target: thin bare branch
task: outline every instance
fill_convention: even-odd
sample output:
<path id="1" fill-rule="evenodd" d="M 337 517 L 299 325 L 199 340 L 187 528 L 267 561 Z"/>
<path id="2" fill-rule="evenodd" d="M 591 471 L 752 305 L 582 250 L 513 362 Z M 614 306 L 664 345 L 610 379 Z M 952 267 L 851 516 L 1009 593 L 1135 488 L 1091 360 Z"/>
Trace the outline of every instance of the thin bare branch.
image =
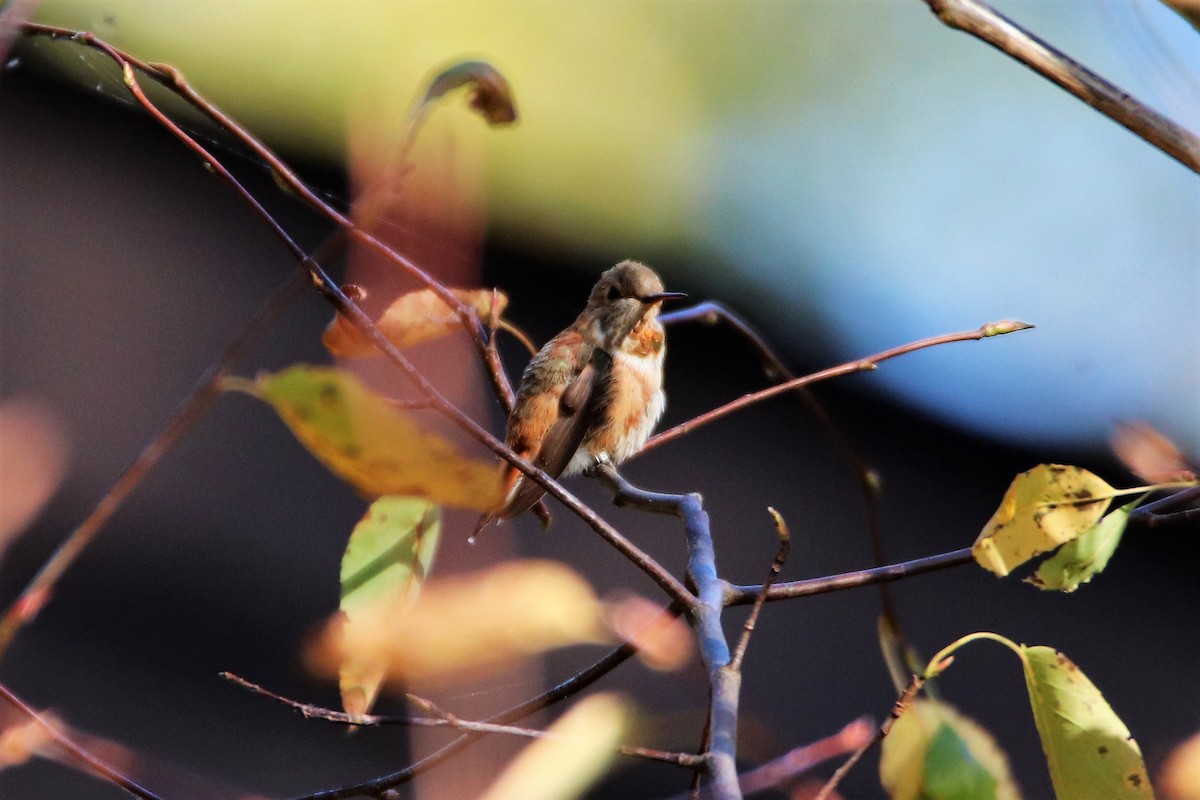
<path id="1" fill-rule="evenodd" d="M 271 699 L 299 713 L 306 718 L 317 719 L 348 726 L 363 727 L 397 726 L 402 727 L 445 727 L 473 733 L 507 735 L 528 738 L 562 738 L 546 731 L 518 726 L 464 719 L 441 709 L 429 701 L 410 695 L 410 699 L 429 712 L 430 716 L 364 714 L 352 714 L 291 699 L 229 672 L 222 672 L 221 677 L 251 692 Z M 692 754 L 632 746 L 621 745 L 617 751 L 624 755 L 692 768 L 702 763 L 702 759 Z"/>
<path id="2" fill-rule="evenodd" d="M 972 549 L 968 547 L 954 551 L 874 568 L 803 580 L 780 583 L 769 588 L 765 595 L 768 602 L 830 592 L 901 579 L 928 572 L 965 564 L 972 561 Z M 762 591 L 762 586 L 731 586 L 727 589 L 726 604 L 731 606 L 753 603 Z"/>
<path id="3" fill-rule="evenodd" d="M 937 17 L 948 26 L 967 33 L 993 46 L 1060 87 L 1191 170 L 1200 173 L 1200 138 L 1143 103 L 983 3 L 976 0 L 923 0 Z"/>
<path id="4" fill-rule="evenodd" d="M 1193 487 L 1170 495 L 1135 509 L 1130 515 L 1129 524 L 1150 528 L 1156 528 L 1192 522 L 1200 522 L 1200 507 L 1180 508 L 1185 505 L 1200 503 L 1200 487 Z"/>
<path id="5" fill-rule="evenodd" d="M 157 794 L 143 787 L 85 749 L 62 733 L 57 727 L 51 724 L 13 693 L 7 686 L 0 684 L 0 698 L 45 731 L 55 743 L 79 763 L 100 777 L 117 786 L 132 796 L 148 800 L 163 800 Z"/>
<path id="6" fill-rule="evenodd" d="M 799 387 L 838 376 L 876 369 L 879 363 L 903 355 L 927 348 L 955 342 L 977 340 L 1033 328 L 1030 324 L 1017 321 L 1001 321 L 986 324 L 975 330 L 941 335 L 896 347 L 862 359 L 846 363 L 790 380 L 744 396 L 651 437 L 639 453 L 681 437 L 700 427 L 736 411 Z"/>

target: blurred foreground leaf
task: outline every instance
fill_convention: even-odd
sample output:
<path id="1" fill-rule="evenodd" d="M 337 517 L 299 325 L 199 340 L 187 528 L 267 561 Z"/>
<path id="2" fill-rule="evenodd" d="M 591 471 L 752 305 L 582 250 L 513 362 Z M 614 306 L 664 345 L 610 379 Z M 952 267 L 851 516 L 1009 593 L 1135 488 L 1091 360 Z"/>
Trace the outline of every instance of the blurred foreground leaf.
<path id="1" fill-rule="evenodd" d="M 466 457 L 446 438 L 423 431 L 409 415 L 396 408 L 385 398 L 369 390 L 351 373 L 334 368 L 300 365 L 277 373 L 260 375 L 250 386 L 231 382 L 271 404 L 300 442 L 333 472 L 366 496 L 402 495 L 419 496 L 441 504 L 482 511 L 493 510 L 501 501 L 500 475 L 492 463 Z"/>
<path id="2" fill-rule="evenodd" d="M 1007 757 L 986 730 L 948 705 L 930 700 L 918 699 L 898 719 L 883 742 L 880 769 L 881 782 L 893 800 L 1017 800 L 1020 796 L 1012 777 Z"/>
<path id="3" fill-rule="evenodd" d="M 423 499 L 388 495 L 375 501 L 353 530 L 341 563 L 341 609 L 345 628 L 374 624 L 375 617 L 395 618 L 409 610 L 417 598 L 431 567 L 441 528 L 441 513 L 437 506 Z M 387 668 L 386 662 L 355 658 L 350 653 L 339 669 L 339 686 L 345 711 L 354 714 L 367 713 L 375 699 Z"/>
<path id="4" fill-rule="evenodd" d="M 1160 787 L 1167 800 L 1200 800 L 1200 733 L 1197 733 L 1175 748 L 1167 758 L 1161 770 Z"/>
<path id="5" fill-rule="evenodd" d="M 606 643 L 614 639 L 603 623 L 603 606 L 585 581 L 564 565 L 550 561 L 508 562 L 483 571 L 427 581 L 417 602 L 404 614 L 364 613 L 353 627 L 343 627 L 336 619 L 316 643 L 311 653 L 313 665 L 322 673 L 337 674 L 341 664 L 348 662 L 387 664 L 386 680 L 397 682 L 416 680 L 446 684 L 458 681 L 467 675 L 493 673 L 522 658 L 556 648 L 583 643 Z"/>
<path id="6" fill-rule="evenodd" d="M 620 743 L 629 715 L 624 701 L 612 694 L 599 694 L 582 699 L 548 729 L 549 737 L 541 739 L 525 748 L 507 767 L 479 800 L 567 800 L 581 796 L 598 778 L 610 763 Z"/>
<path id="7" fill-rule="evenodd" d="M 1180 448 L 1169 438 L 1147 423 L 1133 421 L 1119 423 L 1111 441 L 1113 451 L 1126 467 L 1136 475 L 1153 483 L 1169 483 L 1179 481 L 1194 480 L 1196 476 Z"/>

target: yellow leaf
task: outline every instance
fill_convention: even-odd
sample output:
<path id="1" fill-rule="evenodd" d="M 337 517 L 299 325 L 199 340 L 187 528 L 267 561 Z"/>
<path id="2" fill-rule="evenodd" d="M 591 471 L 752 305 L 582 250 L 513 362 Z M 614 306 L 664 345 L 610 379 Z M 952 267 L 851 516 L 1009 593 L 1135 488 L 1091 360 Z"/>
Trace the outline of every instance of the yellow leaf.
<path id="1" fill-rule="evenodd" d="M 573 644 L 610 642 L 612 637 L 603 624 L 603 607 L 587 583 L 564 565 L 549 561 L 508 562 L 484 571 L 427 581 L 417 602 L 404 615 L 366 611 L 355 626 L 344 628 L 334 620 L 311 652 L 313 665 L 322 673 L 336 673 L 347 660 L 385 664 L 387 681 L 455 682 L 468 675 L 492 672 L 526 656 Z"/>
<path id="2" fill-rule="evenodd" d="M 600 694 L 585 698 L 577 703 L 547 731 L 550 735 L 525 748 L 507 767 L 479 800 L 567 800 L 578 797 L 600 776 L 611 761 L 621 740 L 629 716 L 625 702 L 613 694 Z"/>
<path id="3" fill-rule="evenodd" d="M 376 322 L 381 333 L 398 348 L 405 348 L 446 335 L 462 327 L 458 314 L 429 288 L 403 294 L 393 301 Z M 347 320 L 339 314 L 335 316 L 323 335 L 322 341 L 331 354 L 340 358 L 359 358 L 379 355 L 378 349 L 370 342 Z M 464 290 L 452 289 L 452 293 L 464 303 L 475 308 L 482 322 L 487 325 L 492 316 L 493 306 L 493 291 L 489 289 Z M 508 297 L 497 291 L 495 311 L 498 317 L 507 306 Z"/>
<path id="4" fill-rule="evenodd" d="M 1072 661 L 1052 648 L 1043 646 L 1021 646 L 1020 650 L 1036 726 L 1040 735 L 1058 800 L 1093 800 L 1100 797 L 1113 800 L 1152 800 L 1154 795 L 1139 748 L 1128 729 L 1107 703 L 1097 688 Z"/>
<path id="5" fill-rule="evenodd" d="M 1036 555 L 1052 550 L 1090 528 L 1104 515 L 1115 493 L 1113 488 L 1093 473 L 1077 467 L 1049 464 L 1043 464 L 1017 476 L 1007 490 L 1000 506 L 985 526 L 973 546 L 973 556 L 980 565 L 1001 577 Z"/>
<path id="6" fill-rule="evenodd" d="M 499 473 L 492 462 L 469 458 L 443 437 L 422 430 L 410 416 L 367 388 L 353 374 L 336 368 L 297 366 L 278 373 L 261 375 L 254 383 L 253 393 L 272 405 L 300 442 L 333 472 L 367 496 L 402 495 L 420 496 L 441 504 L 487 512 L 498 506 L 503 496 Z"/>

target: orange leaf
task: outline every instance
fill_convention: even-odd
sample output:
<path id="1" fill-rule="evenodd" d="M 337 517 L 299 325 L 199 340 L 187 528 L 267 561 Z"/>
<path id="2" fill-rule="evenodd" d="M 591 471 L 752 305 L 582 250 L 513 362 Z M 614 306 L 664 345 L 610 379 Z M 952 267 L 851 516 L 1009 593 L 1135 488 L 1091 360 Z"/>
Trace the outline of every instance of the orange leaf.
<path id="1" fill-rule="evenodd" d="M 375 323 L 382 334 L 397 347 L 402 349 L 446 335 L 462 326 L 457 312 L 429 288 L 403 294 L 396 298 Z M 379 350 L 347 320 L 339 313 L 326 329 L 322 341 L 331 354 L 340 358 L 359 358 L 379 355 Z M 452 293 L 463 303 L 474 308 L 485 325 L 491 320 L 493 309 L 493 289 L 452 289 Z M 500 316 L 509 302 L 506 294 L 495 292 L 495 314 Z"/>

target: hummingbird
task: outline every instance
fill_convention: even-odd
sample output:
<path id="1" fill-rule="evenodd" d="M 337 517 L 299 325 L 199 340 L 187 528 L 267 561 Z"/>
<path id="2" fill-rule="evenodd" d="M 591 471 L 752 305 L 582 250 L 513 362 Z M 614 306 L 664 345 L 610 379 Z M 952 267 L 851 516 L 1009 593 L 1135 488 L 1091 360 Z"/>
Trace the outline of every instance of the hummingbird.
<path id="1" fill-rule="evenodd" d="M 684 293 L 665 291 L 660 277 L 649 267 L 628 259 L 602 273 L 577 319 L 545 344 L 524 369 L 507 426 L 506 445 L 554 477 L 577 474 L 601 462 L 620 463 L 641 449 L 664 411 L 663 368 L 666 335 L 658 316 L 663 301 L 686 298 Z M 546 491 L 511 465 L 504 465 L 506 494 L 503 506 L 492 516 L 508 520 L 533 506 Z"/>

